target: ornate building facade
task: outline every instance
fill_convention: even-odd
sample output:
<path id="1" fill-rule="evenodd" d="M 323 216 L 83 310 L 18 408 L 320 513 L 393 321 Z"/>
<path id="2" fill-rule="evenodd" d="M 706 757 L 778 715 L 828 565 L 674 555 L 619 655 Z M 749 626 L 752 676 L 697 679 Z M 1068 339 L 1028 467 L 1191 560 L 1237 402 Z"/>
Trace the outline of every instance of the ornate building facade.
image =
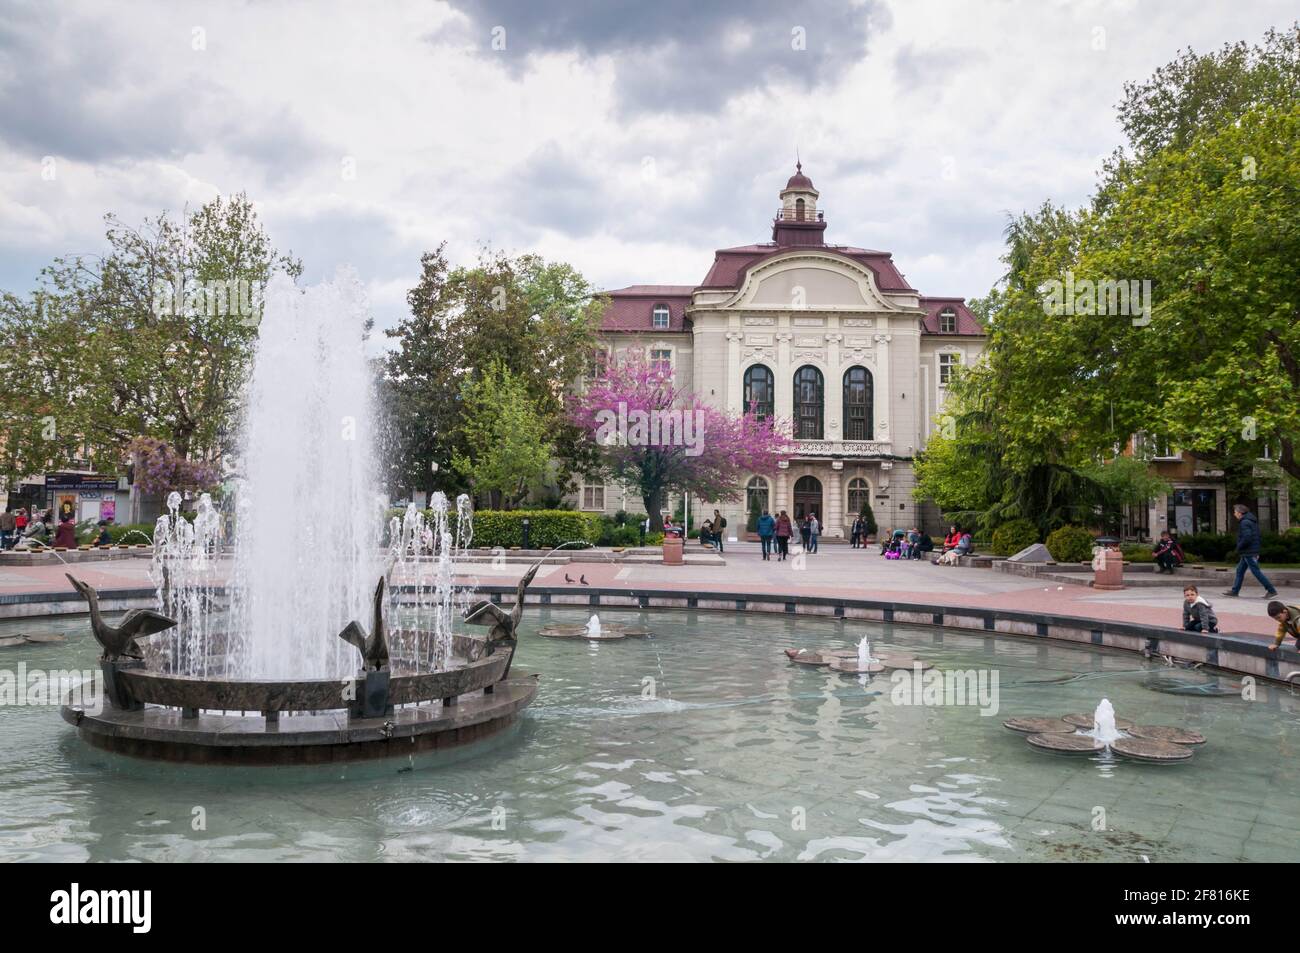
<path id="1" fill-rule="evenodd" d="M 826 243 L 827 216 L 813 182 L 798 168 L 780 192 L 770 242 L 720 249 L 701 283 L 695 286 L 638 285 L 610 292 L 601 337 L 615 360 L 635 352 L 672 370 L 675 380 L 717 407 L 737 415 L 749 409 L 789 423 L 792 451 L 774 474 L 747 474 L 739 502 L 691 501 L 692 514 L 718 508 L 728 517 L 730 534 L 741 532 L 752 503 L 799 518 L 815 511 L 830 538 L 846 536 L 855 515 L 869 502 L 881 529 L 919 525 L 937 531 L 938 512 L 913 500 L 913 459 L 938 424 L 953 368 L 979 358 L 986 335 L 961 298 L 930 297 L 911 287 L 886 251 Z M 619 487 L 584 482 L 574 504 L 588 510 L 642 512 L 639 495 Z"/>

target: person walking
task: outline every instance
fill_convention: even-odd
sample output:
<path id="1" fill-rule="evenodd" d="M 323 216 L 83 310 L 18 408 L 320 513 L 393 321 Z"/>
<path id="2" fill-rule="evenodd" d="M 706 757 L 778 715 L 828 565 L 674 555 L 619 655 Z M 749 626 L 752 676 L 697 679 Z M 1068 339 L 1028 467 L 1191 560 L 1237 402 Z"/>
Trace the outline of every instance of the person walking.
<path id="1" fill-rule="evenodd" d="M 821 531 L 821 526 L 815 512 L 809 515 L 809 542 L 808 551 L 815 554 L 818 550 L 818 541 Z"/>
<path id="2" fill-rule="evenodd" d="M 1237 503 L 1233 508 L 1233 513 L 1239 521 L 1236 549 L 1239 558 L 1236 568 L 1235 580 L 1232 588 L 1222 594 L 1229 597 L 1238 597 L 1248 569 L 1266 590 L 1264 597 L 1272 599 L 1277 596 L 1276 589 L 1259 568 L 1258 559 L 1261 548 L 1262 539 L 1257 519 L 1247 506 Z"/>
<path id="3" fill-rule="evenodd" d="M 770 559 L 774 534 L 776 529 L 776 520 L 764 509 L 756 524 L 756 529 L 760 538 L 762 554 L 762 559 L 766 561 Z"/>
<path id="4" fill-rule="evenodd" d="M 810 544 L 809 540 L 810 532 L 809 522 L 810 518 L 810 513 L 802 519 L 799 524 L 799 531 L 802 543 L 803 550 L 807 552 Z"/>
<path id="5" fill-rule="evenodd" d="M 7 509 L 2 513 L 0 513 L 0 551 L 6 550 L 11 546 L 17 526 L 16 515 L 11 511 Z"/>
<path id="6" fill-rule="evenodd" d="M 778 561 L 785 561 L 789 553 L 789 540 L 793 531 L 792 523 L 786 511 L 782 510 L 776 520 L 774 535 L 779 555 Z"/>

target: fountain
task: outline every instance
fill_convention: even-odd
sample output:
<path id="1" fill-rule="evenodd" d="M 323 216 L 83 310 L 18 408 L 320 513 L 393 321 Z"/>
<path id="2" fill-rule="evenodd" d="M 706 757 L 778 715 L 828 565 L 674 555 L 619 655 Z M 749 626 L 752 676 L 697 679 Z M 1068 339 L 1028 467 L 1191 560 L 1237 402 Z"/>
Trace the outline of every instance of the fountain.
<path id="1" fill-rule="evenodd" d="M 1140 726 L 1116 716 L 1113 706 L 1107 698 L 1102 698 L 1092 714 L 1074 713 L 1057 718 L 1045 717 L 1020 717 L 1007 720 L 1003 726 L 1026 736 L 1026 740 L 1032 747 L 1057 753 L 1114 753 L 1133 760 L 1163 763 L 1186 761 L 1192 756 L 1191 747 L 1206 743 L 1205 737 L 1198 732 L 1172 726 Z"/>
<path id="2" fill-rule="evenodd" d="M 926 671 L 932 667 L 930 663 L 917 659 L 909 654 L 891 654 L 887 656 L 876 656 L 872 654 L 868 637 L 862 636 L 855 649 L 826 648 L 813 650 L 788 648 L 783 651 L 792 663 L 812 668 L 827 667 L 842 674 L 867 675 L 902 669 L 909 671 Z"/>
<path id="3" fill-rule="evenodd" d="M 435 494 L 428 519 L 414 507 L 387 521 L 375 460 L 372 384 L 362 331 L 366 308 L 357 278 L 342 272 L 334 281 L 304 290 L 279 277 L 267 287 L 238 460 L 237 533 L 231 579 L 218 584 L 221 519 L 209 495 L 200 496 L 193 523 L 180 514 L 181 495 L 172 492 L 155 529 L 152 573 L 158 608 L 131 613 L 116 627 L 101 618 L 94 588 L 69 577 L 90 605 L 92 631 L 103 648 L 100 705 L 63 705 L 62 714 L 84 741 L 103 749 L 162 760 L 254 764 L 319 763 L 407 754 L 469 742 L 507 727 L 536 695 L 535 678 L 509 678 L 525 591 L 537 567 L 521 580 L 511 614 L 488 602 L 466 606 L 468 592 L 454 584 L 455 564 L 474 534 L 470 499 Z M 454 622 L 460 610 L 468 623 L 494 625 L 487 638 L 456 634 Z"/>
<path id="4" fill-rule="evenodd" d="M 585 625 L 565 624 L 549 624 L 539 630 L 539 634 L 548 638 L 571 639 L 584 639 L 590 641 L 613 641 L 633 637 L 645 637 L 650 635 L 650 631 L 640 626 L 621 623 L 602 622 L 597 614 L 593 613 Z"/>

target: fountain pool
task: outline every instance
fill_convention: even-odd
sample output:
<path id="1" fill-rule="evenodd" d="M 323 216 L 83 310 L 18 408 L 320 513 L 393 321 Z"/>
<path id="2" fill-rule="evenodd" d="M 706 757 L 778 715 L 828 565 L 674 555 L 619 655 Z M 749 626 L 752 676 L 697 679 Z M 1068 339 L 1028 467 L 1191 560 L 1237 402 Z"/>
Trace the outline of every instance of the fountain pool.
<path id="1" fill-rule="evenodd" d="M 507 732 L 448 756 L 439 753 L 347 765 L 264 769 L 155 764 L 108 754 L 82 744 L 53 707 L 0 706 L 0 860 L 435 860 L 450 859 L 937 860 L 1292 861 L 1300 857 L 1300 769 L 1291 740 L 1300 726 L 1300 701 L 1284 688 L 1259 685 L 1257 700 L 1167 692 L 1169 679 L 1208 680 L 1111 652 L 928 629 L 765 616 L 602 611 L 602 623 L 645 627 L 654 635 L 609 646 L 537 637 L 542 624 L 587 625 L 589 612 L 545 609 L 525 615 L 514 671 L 542 674 L 537 699 Z M 1006 717 L 1064 711 L 1092 712 L 1101 696 L 1138 723 L 1194 726 L 1211 738 L 1187 765 L 1148 765 L 1097 755 L 1063 758 L 1036 753 L 1000 724 Z M 874 654 L 916 654 L 943 670 L 995 669 L 1000 673 L 998 713 L 983 717 L 975 708 L 892 705 L 887 674 L 867 681 L 788 663 L 783 646 L 855 648 L 865 635 Z M 0 623 L 0 634 L 62 632 L 69 640 L 3 650 L 0 666 L 54 669 L 93 669 L 99 651 L 82 618 Z M 1107 831 L 1091 829 L 1096 806 L 1106 809 Z M 203 807 L 207 829 L 193 830 L 194 808 Z"/>

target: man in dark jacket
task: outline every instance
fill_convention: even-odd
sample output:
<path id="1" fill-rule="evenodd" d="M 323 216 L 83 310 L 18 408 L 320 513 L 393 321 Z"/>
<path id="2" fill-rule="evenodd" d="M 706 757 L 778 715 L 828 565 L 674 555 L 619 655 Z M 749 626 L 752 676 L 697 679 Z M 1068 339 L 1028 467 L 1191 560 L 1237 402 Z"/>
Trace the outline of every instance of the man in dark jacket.
<path id="1" fill-rule="evenodd" d="M 1233 513 L 1239 521 L 1238 534 L 1236 548 L 1239 558 L 1233 587 L 1222 594 L 1229 597 L 1238 597 L 1248 569 L 1265 589 L 1265 598 L 1275 598 L 1277 594 L 1275 588 L 1259 568 L 1258 559 L 1261 548 L 1262 539 L 1257 519 L 1245 505 L 1238 504 L 1233 507 Z"/>

